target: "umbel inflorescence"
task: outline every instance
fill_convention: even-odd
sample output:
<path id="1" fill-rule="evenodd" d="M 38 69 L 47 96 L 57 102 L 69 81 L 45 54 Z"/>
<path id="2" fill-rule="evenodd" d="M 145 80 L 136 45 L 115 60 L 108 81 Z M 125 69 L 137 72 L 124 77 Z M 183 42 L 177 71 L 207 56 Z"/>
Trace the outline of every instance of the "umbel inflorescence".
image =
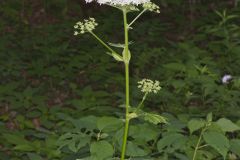
<path id="1" fill-rule="evenodd" d="M 136 5 L 143 4 L 151 1 L 149 0 L 85 0 L 87 3 L 95 1 L 96 2 L 100 4 L 104 4 L 117 5 L 123 5 L 121 6 L 126 5 Z"/>
<path id="2" fill-rule="evenodd" d="M 141 90 L 141 92 L 146 93 L 156 93 L 154 94 L 159 93 L 157 92 L 161 89 L 160 85 L 160 82 L 158 81 L 153 81 L 149 79 L 144 79 L 138 82 L 138 88 L 142 89 Z"/>
<path id="3" fill-rule="evenodd" d="M 73 27 L 76 29 L 74 33 L 74 35 L 83 34 L 86 32 L 90 32 L 95 29 L 95 27 L 99 24 L 97 23 L 96 23 L 94 18 L 88 18 L 90 19 L 86 19 L 82 22 L 77 22 L 75 26 Z"/>

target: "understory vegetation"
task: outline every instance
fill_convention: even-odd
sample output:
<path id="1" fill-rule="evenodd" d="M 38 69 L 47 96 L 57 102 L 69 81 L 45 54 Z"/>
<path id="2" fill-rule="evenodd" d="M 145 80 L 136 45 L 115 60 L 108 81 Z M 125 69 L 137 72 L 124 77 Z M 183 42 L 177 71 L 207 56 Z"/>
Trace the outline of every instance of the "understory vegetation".
<path id="1" fill-rule="evenodd" d="M 94 31 L 103 39 L 113 43 L 124 42 L 124 34 L 122 17 L 121 13 L 108 6 L 100 6 L 96 3 L 88 4 L 80 0 L 37 0 L 33 2 L 28 0 L 17 1 L 13 0 L 0 1 L 0 160 L 116 160 L 120 158 L 124 131 L 125 101 L 125 90 L 124 65 L 106 54 L 106 50 L 88 34 L 81 35 L 77 37 L 73 35 L 75 22 L 90 17 L 96 18 L 99 25 Z M 149 95 L 144 104 L 143 118 L 137 119 L 132 119 L 129 129 L 126 158 L 134 160 L 240 160 L 240 154 L 240 2 L 236 0 L 188 0 L 160 0 L 154 2 L 160 6 L 160 14 L 146 13 L 134 23 L 129 35 L 132 57 L 130 65 L 130 107 L 136 106 L 141 99 L 143 93 L 138 89 L 138 82 L 144 78 L 148 78 L 160 81 L 161 89 L 158 94 Z M 166 119 L 166 123 L 159 123 L 160 115 Z M 129 19 L 133 19 L 137 14 L 133 12 L 129 15 Z M 227 75 L 231 77 L 226 81 L 222 78 Z"/>

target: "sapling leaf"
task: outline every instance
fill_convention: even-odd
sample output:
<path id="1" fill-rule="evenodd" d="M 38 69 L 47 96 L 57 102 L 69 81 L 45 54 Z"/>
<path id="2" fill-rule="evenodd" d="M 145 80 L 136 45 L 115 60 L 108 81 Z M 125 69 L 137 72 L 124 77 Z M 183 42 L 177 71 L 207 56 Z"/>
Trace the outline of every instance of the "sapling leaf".
<path id="1" fill-rule="evenodd" d="M 204 127 L 205 125 L 205 121 L 201 119 L 193 119 L 188 122 L 188 127 L 190 131 L 191 135 L 194 131 L 196 131 Z"/>
<path id="2" fill-rule="evenodd" d="M 219 119 L 216 123 L 222 130 L 224 132 L 233 132 L 239 130 L 240 130 L 240 127 L 235 124 L 231 121 L 225 118 L 223 118 Z"/>
<path id="3" fill-rule="evenodd" d="M 210 132 L 205 132 L 203 133 L 203 137 L 206 143 L 212 147 L 217 151 L 218 151 L 218 153 L 222 155 L 224 159 L 225 159 L 230 147 L 229 141 L 226 136 L 218 132 L 214 131 L 208 131 Z"/>
<path id="4" fill-rule="evenodd" d="M 122 121 L 114 117 L 102 117 L 98 119 L 97 122 L 97 128 L 102 131 L 102 130 L 108 132 L 114 131 L 119 129 L 122 125 Z"/>
<path id="5" fill-rule="evenodd" d="M 113 146 L 108 142 L 106 141 L 97 141 L 99 142 L 95 142 L 91 144 L 90 149 L 92 159 L 103 160 L 105 160 L 112 157 L 114 152 Z"/>

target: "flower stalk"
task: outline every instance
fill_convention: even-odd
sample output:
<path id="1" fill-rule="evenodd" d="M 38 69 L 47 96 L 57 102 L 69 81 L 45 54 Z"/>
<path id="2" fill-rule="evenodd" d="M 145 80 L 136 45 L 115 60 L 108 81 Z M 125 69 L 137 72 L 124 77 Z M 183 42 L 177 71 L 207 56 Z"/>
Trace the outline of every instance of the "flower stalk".
<path id="1" fill-rule="evenodd" d="M 125 84 L 126 90 L 125 88 L 126 93 L 125 98 L 126 102 L 125 103 L 125 125 L 123 139 L 122 145 L 121 160 L 123 160 L 125 159 L 125 155 L 127 146 L 127 141 L 129 126 L 129 120 L 130 122 L 129 115 L 129 102 L 130 104 L 129 95 L 129 60 L 124 59 L 125 67 Z M 127 17 L 127 13 L 126 9 L 123 9 L 124 28 L 125 44 L 124 53 L 122 53 L 126 55 L 123 57 L 129 57 L 127 56 L 129 53 L 129 47 L 128 30 Z"/>

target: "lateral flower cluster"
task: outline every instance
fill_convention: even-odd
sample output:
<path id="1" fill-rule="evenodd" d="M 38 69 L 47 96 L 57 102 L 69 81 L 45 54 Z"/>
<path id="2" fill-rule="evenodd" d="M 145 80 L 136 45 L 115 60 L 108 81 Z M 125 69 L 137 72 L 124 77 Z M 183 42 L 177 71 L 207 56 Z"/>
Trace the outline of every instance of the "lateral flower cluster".
<path id="1" fill-rule="evenodd" d="M 84 0 L 88 3 L 89 3 L 94 1 L 100 4 L 104 4 L 117 5 L 122 5 L 120 6 L 127 5 L 136 5 L 143 4 L 151 1 L 149 0 Z"/>
<path id="2" fill-rule="evenodd" d="M 82 22 L 77 22 L 75 26 L 74 24 L 74 28 L 76 29 L 74 33 L 74 35 L 83 34 L 87 32 L 89 32 L 93 31 L 98 24 L 98 22 L 97 24 L 94 18 L 88 18 L 90 19 L 86 19 Z"/>
<path id="3" fill-rule="evenodd" d="M 149 79 L 144 79 L 138 82 L 138 88 L 142 89 L 141 90 L 141 92 L 146 93 L 156 93 L 154 94 L 158 93 L 161 88 L 160 86 L 160 82 L 158 81 L 153 81 Z"/>
<path id="4" fill-rule="evenodd" d="M 143 8 L 152 12 L 160 13 L 160 7 L 157 5 L 151 2 L 148 2 L 143 4 Z"/>

